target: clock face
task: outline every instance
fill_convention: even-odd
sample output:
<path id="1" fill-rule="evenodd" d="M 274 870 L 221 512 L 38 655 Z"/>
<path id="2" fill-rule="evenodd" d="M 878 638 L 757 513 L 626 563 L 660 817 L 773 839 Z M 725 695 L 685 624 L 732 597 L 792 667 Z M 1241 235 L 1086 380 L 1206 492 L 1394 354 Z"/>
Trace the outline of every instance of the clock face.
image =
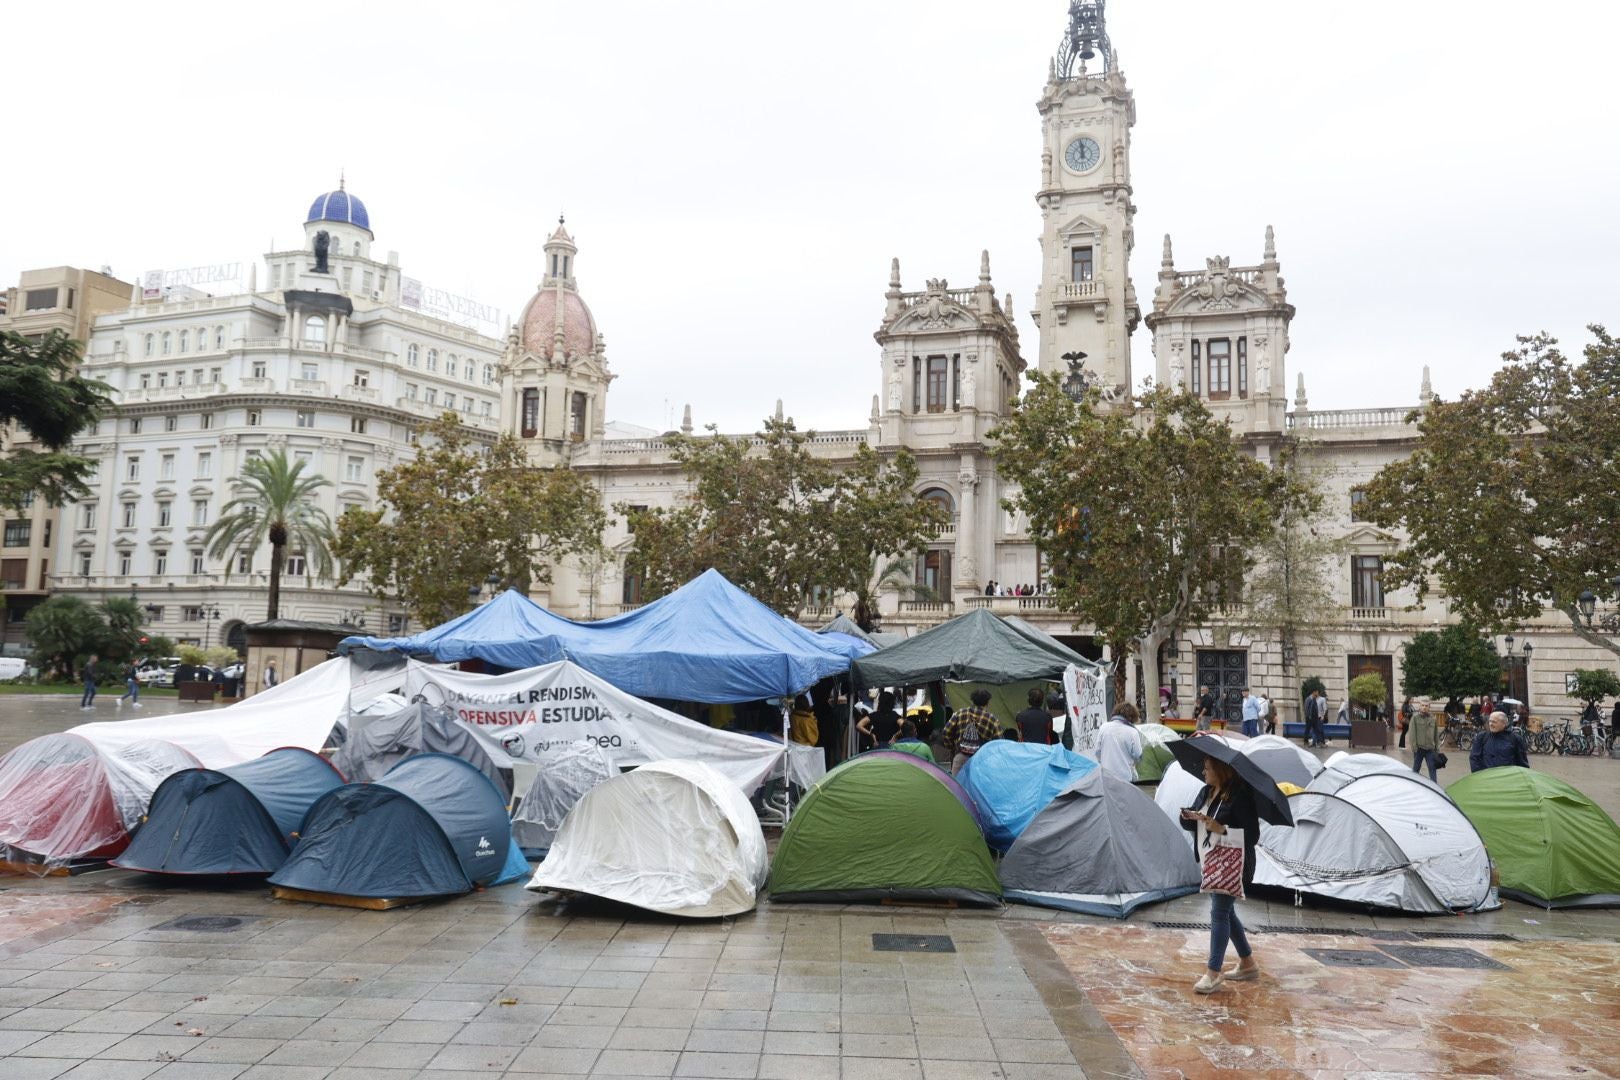
<path id="1" fill-rule="evenodd" d="M 1095 140 L 1087 136 L 1082 136 L 1071 141 L 1065 150 L 1064 159 L 1070 169 L 1077 172 L 1086 172 L 1095 167 L 1100 161 L 1100 146 Z"/>

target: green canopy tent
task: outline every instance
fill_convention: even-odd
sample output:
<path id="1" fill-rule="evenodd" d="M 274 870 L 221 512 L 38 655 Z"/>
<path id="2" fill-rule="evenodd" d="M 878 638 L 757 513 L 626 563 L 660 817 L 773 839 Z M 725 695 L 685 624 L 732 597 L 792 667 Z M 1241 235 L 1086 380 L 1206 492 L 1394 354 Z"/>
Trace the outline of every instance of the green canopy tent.
<path id="1" fill-rule="evenodd" d="M 1620 906 L 1620 826 L 1589 798 L 1562 780 L 1524 767 L 1508 766 L 1474 772 L 1451 784 L 1445 791 L 1475 825 L 1500 872 L 1500 893 L 1543 907 Z"/>
<path id="2" fill-rule="evenodd" d="M 954 901 L 994 905 L 1000 901 L 1001 889 L 987 844 L 965 798 L 942 771 L 905 754 L 879 751 L 840 764 L 815 785 L 804 798 L 785 829 L 770 872 L 769 887 L 774 901 L 877 902 L 888 900 Z"/>

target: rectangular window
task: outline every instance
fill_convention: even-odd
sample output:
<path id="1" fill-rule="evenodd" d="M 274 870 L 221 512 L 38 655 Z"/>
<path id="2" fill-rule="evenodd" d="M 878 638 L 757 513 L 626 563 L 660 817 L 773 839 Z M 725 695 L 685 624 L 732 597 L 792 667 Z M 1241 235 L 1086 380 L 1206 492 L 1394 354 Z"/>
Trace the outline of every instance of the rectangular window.
<path id="1" fill-rule="evenodd" d="M 220 367 L 213 367 L 209 369 L 209 382 L 212 384 L 218 384 L 221 382 L 222 370 Z M 220 330 L 220 335 L 222 339 L 223 331 Z"/>
<path id="2" fill-rule="evenodd" d="M 346 266 L 342 268 L 342 286 L 346 291 L 351 287 L 352 275 L 352 267 Z"/>
<path id="3" fill-rule="evenodd" d="M 159 576 L 166 575 L 167 571 L 167 551 L 162 549 L 153 551 L 153 573 Z"/>
<path id="4" fill-rule="evenodd" d="M 251 366 L 251 377 L 258 379 L 262 379 L 266 377 L 266 362 L 255 360 Z"/>
<path id="5" fill-rule="evenodd" d="M 473 361 L 469 359 L 465 361 L 463 372 L 465 381 L 473 382 L 475 377 L 475 365 Z"/>
<path id="6" fill-rule="evenodd" d="M 164 430 L 167 432 L 173 432 L 177 430 L 178 424 L 178 418 L 174 415 L 168 415 L 164 417 Z"/>
<path id="7" fill-rule="evenodd" d="M 1201 342 L 1194 339 L 1191 343 L 1191 391 L 1196 396 L 1201 394 L 1201 381 L 1202 363 Z"/>
<path id="8" fill-rule="evenodd" d="M 1350 491 L 1350 521 L 1355 522 L 1364 522 L 1363 509 L 1366 499 L 1366 495 L 1364 489 L 1360 487 L 1353 487 Z"/>
<path id="9" fill-rule="evenodd" d="M 48 310 L 55 307 L 57 303 L 57 288 L 45 289 L 27 290 L 25 294 L 24 311 Z"/>
<path id="10" fill-rule="evenodd" d="M 255 409 L 251 409 L 246 411 L 246 426 L 260 426 L 262 422 L 262 411 Z"/>
<path id="11" fill-rule="evenodd" d="M 921 357 L 913 357 L 912 413 L 917 413 L 923 411 L 923 362 Z"/>
<path id="12" fill-rule="evenodd" d="M 135 481 L 139 480 L 140 472 L 140 458 L 137 456 L 129 456 L 126 460 L 126 479 L 130 481 Z"/>
<path id="13" fill-rule="evenodd" d="M 87 503 L 81 505 L 81 528 L 87 530 L 96 528 L 96 503 Z"/>
<path id="14" fill-rule="evenodd" d="M 209 500 L 194 500 L 193 505 L 193 517 L 192 524 L 195 526 L 203 526 L 208 524 L 209 510 Z"/>
<path id="15" fill-rule="evenodd" d="M 136 524 L 137 504 L 134 502 L 124 502 L 122 505 L 122 528 L 133 528 Z"/>
<path id="16" fill-rule="evenodd" d="M 149 623 L 162 623 L 165 609 L 160 605 L 145 605 L 144 609 L 147 617 L 146 621 Z"/>
<path id="17" fill-rule="evenodd" d="M 160 461 L 160 479 L 166 481 L 172 481 L 174 477 L 175 454 L 167 453 L 161 456 Z"/>
<path id="18" fill-rule="evenodd" d="M 157 387 L 162 388 L 168 386 L 168 372 L 164 371 L 156 372 Z"/>
<path id="19" fill-rule="evenodd" d="M 367 270 L 363 272 L 362 280 L 363 284 L 363 291 L 369 293 L 374 290 L 375 276 L 373 271 Z"/>
<path id="20" fill-rule="evenodd" d="M 456 407 L 456 395 L 448 392 L 444 396 L 444 407 L 448 410 L 454 410 Z"/>
<path id="21" fill-rule="evenodd" d="M 1382 572 L 1382 557 L 1374 555 L 1360 555 L 1352 557 L 1352 607 L 1357 608 L 1384 608 L 1384 597 L 1381 578 Z"/>
<path id="22" fill-rule="evenodd" d="M 369 372 L 364 370 L 356 370 L 353 374 L 353 385 L 357 387 L 365 387 L 369 386 Z"/>
<path id="23" fill-rule="evenodd" d="M 138 435 L 142 433 L 142 418 L 131 418 L 129 422 L 129 434 L 134 435 Z"/>
<path id="24" fill-rule="evenodd" d="M 80 553 L 78 561 L 79 567 L 79 575 L 88 577 L 91 573 L 91 556 L 87 553 Z"/>
<path id="25" fill-rule="evenodd" d="M 1071 248 L 1071 280 L 1075 282 L 1093 281 L 1094 272 L 1093 261 L 1093 248 L 1089 246 Z"/>
<path id="26" fill-rule="evenodd" d="M 5 589 L 21 589 L 26 587 L 28 562 L 26 558 L 0 560 L 0 581 Z"/>
<path id="27" fill-rule="evenodd" d="M 388 614 L 387 619 L 388 634 L 396 636 L 405 634 L 406 616 L 402 614 Z"/>
<path id="28" fill-rule="evenodd" d="M 312 464 L 312 451 L 306 450 L 296 450 L 293 455 L 295 463 L 300 463 L 307 467 Z"/>
<path id="29" fill-rule="evenodd" d="M 361 417 L 351 417 L 351 433 L 360 434 L 366 433 L 367 423 L 366 419 Z"/>
<path id="30" fill-rule="evenodd" d="M 474 399 L 469 395 L 463 395 L 461 407 L 464 414 L 472 415 L 474 404 Z"/>
<path id="31" fill-rule="evenodd" d="M 1238 393 L 1240 397 L 1247 398 L 1249 389 L 1248 380 L 1248 370 L 1247 341 L 1246 337 L 1238 337 L 1237 342 L 1237 371 Z"/>
<path id="32" fill-rule="evenodd" d="M 929 356 L 926 361 L 927 367 L 927 411 L 932 413 L 945 411 L 948 407 L 947 392 L 948 388 L 949 362 L 946 356 Z"/>
<path id="33" fill-rule="evenodd" d="M 181 608 L 181 622 L 199 622 L 203 620 L 204 616 L 204 609 L 200 606 L 186 605 Z"/>
<path id="34" fill-rule="evenodd" d="M 1212 339 L 1207 342 L 1206 348 L 1208 364 L 1207 395 L 1211 400 L 1231 398 L 1231 360 L 1229 339 Z"/>
<path id="35" fill-rule="evenodd" d="M 9 547 L 27 546 L 30 542 L 31 534 L 31 522 L 26 520 L 14 520 L 5 522 L 3 545 Z"/>
<path id="36" fill-rule="evenodd" d="M 407 382 L 405 395 L 408 400 L 415 400 L 418 398 L 419 388 L 417 384 Z"/>
<path id="37" fill-rule="evenodd" d="M 298 410 L 296 413 L 296 426 L 299 428 L 313 428 L 315 425 L 315 415 L 313 411 L 305 410 Z"/>
<path id="38" fill-rule="evenodd" d="M 240 574 L 246 574 L 250 573 L 250 556 L 246 553 L 239 553 L 236 558 L 236 572 Z"/>
<path id="39" fill-rule="evenodd" d="M 539 390 L 534 388 L 527 388 L 522 391 L 521 400 L 521 413 L 520 428 L 523 437 L 534 437 L 538 432 L 539 402 Z"/>
<path id="40" fill-rule="evenodd" d="M 346 466 L 345 479 L 351 481 L 361 481 L 364 476 L 364 458 L 357 456 L 349 456 L 346 460 Z"/>
<path id="41" fill-rule="evenodd" d="M 488 418 L 492 416 L 492 403 L 488 401 L 484 401 L 480 403 L 481 416 Z"/>
<path id="42" fill-rule="evenodd" d="M 131 572 L 131 555 L 127 552 L 120 552 L 118 559 L 118 574 L 121 576 L 128 576 Z"/>
<path id="43" fill-rule="evenodd" d="M 301 364 L 301 378 L 307 381 L 314 381 L 319 379 L 319 367 L 317 363 L 305 362 Z"/>
<path id="44" fill-rule="evenodd" d="M 200 417 L 200 428 L 203 430 L 210 430 L 213 426 L 213 414 L 209 413 L 203 413 Z"/>
<path id="45" fill-rule="evenodd" d="M 204 369 L 198 369 L 192 370 L 192 384 L 196 386 L 200 386 L 204 384 Z M 199 341 L 203 340 L 205 336 L 203 332 L 199 331 Z"/>
<path id="46" fill-rule="evenodd" d="M 571 395 L 570 422 L 571 437 L 576 441 L 583 440 L 586 433 L 588 421 L 587 417 L 588 399 L 585 393 L 576 391 Z"/>
<path id="47" fill-rule="evenodd" d="M 436 404 L 437 400 L 437 390 L 433 387 L 427 387 L 424 393 L 424 399 L 426 403 L 431 406 Z"/>
<path id="48" fill-rule="evenodd" d="M 190 550 L 190 573 L 194 575 L 199 575 L 204 573 L 204 550 L 196 547 Z"/>
<path id="49" fill-rule="evenodd" d="M 285 571 L 288 576 L 306 576 L 306 556 L 304 552 L 295 552 L 288 555 L 286 560 Z"/>
<path id="50" fill-rule="evenodd" d="M 271 288 L 279 288 L 281 284 L 281 268 L 280 264 L 271 265 L 270 272 L 270 282 Z"/>
<path id="51" fill-rule="evenodd" d="M 186 385 L 185 374 L 185 370 L 179 370 L 175 372 L 175 386 L 180 387 Z"/>
<path id="52" fill-rule="evenodd" d="M 158 527 L 169 527 L 172 523 L 172 503 L 168 501 L 161 501 L 157 503 L 158 517 Z"/>
<path id="53" fill-rule="evenodd" d="M 142 373 L 139 378 L 139 387 L 143 390 L 149 389 L 151 384 L 151 377 L 150 373 Z"/>

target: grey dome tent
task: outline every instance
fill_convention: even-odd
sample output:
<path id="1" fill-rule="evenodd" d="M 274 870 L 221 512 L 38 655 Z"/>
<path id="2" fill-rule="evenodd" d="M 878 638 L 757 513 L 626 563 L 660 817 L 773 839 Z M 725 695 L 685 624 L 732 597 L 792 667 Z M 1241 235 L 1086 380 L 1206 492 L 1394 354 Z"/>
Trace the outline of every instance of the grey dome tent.
<path id="1" fill-rule="evenodd" d="M 496 787 L 462 758 L 430 752 L 405 759 L 374 783 L 345 785 L 328 792 L 309 811 L 301 838 L 285 865 L 268 879 L 275 897 L 382 909 L 412 900 L 457 895 L 526 876 L 530 868 L 513 843 L 505 803 Z"/>
<path id="2" fill-rule="evenodd" d="M 620 774 L 607 752 L 591 740 L 555 745 L 536 763 L 533 779 L 513 814 L 512 826 L 514 842 L 527 854 L 543 852 L 550 849 L 563 820 L 583 796 L 599 784 Z"/>
<path id="3" fill-rule="evenodd" d="M 1200 867 L 1182 836 L 1185 831 L 1168 819 L 1147 795 L 1131 784 L 1093 770 L 1073 782 L 1041 811 L 1021 834 L 999 866 L 999 874 L 1008 900 L 1084 913 L 1123 918 L 1138 907 L 1199 891 Z"/>
<path id="4" fill-rule="evenodd" d="M 129 847 L 111 864 L 120 868 L 163 874 L 196 875 L 271 874 L 285 863 L 310 807 L 327 792 L 342 785 L 345 779 L 326 759 L 306 749 L 287 746 L 251 760 L 216 770 L 193 767 L 170 775 L 156 789 L 143 825 L 134 835 Z"/>
<path id="5" fill-rule="evenodd" d="M 382 715 L 359 714 L 351 717 L 347 739 L 334 757 L 334 764 L 352 783 L 374 782 L 403 760 L 420 753 L 445 753 L 463 759 L 483 773 L 500 791 L 503 801 L 510 801 L 511 787 L 509 779 L 493 761 L 474 735 L 458 723 L 453 712 L 443 706 L 417 701 L 400 710 Z"/>

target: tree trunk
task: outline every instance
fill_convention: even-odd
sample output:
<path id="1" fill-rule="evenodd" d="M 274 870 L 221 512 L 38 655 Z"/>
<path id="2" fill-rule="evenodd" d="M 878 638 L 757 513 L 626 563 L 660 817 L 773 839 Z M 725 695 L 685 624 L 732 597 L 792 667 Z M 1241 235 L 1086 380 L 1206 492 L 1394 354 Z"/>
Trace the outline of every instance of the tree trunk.
<path id="1" fill-rule="evenodd" d="M 279 617 L 280 582 L 285 556 L 285 544 L 272 542 L 272 551 L 269 574 L 269 587 L 266 620 L 273 620 Z"/>
<path id="2" fill-rule="evenodd" d="M 1159 651 L 1169 634 L 1165 631 L 1156 629 L 1136 640 L 1136 646 L 1139 651 L 1144 683 L 1143 691 L 1144 709 L 1143 722 L 1162 723 L 1160 687 Z"/>
<path id="3" fill-rule="evenodd" d="M 1574 633 L 1588 643 L 1620 656 L 1620 640 L 1595 632 L 1585 625 L 1575 605 L 1566 605 L 1558 608 L 1569 620 Z"/>

